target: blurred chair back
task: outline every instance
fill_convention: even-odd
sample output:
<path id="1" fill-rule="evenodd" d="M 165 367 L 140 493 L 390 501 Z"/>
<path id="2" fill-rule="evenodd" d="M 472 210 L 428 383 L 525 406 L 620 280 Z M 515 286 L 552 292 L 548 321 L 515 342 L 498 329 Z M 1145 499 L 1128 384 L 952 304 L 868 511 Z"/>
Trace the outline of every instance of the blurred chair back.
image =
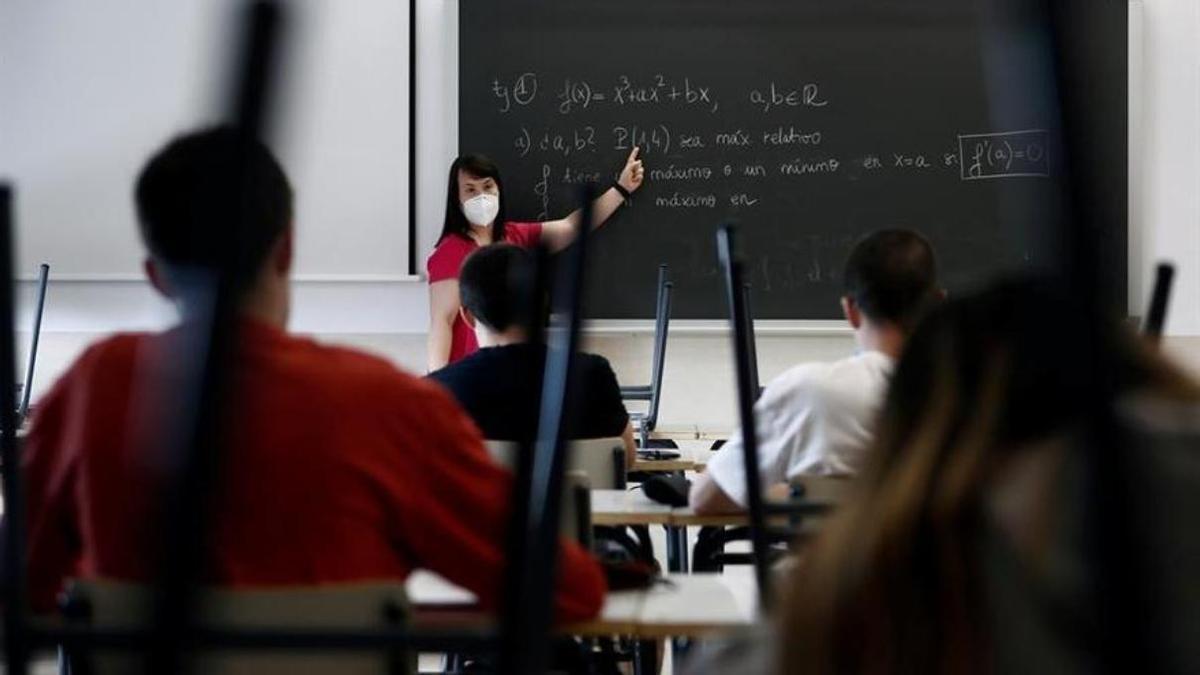
<path id="1" fill-rule="evenodd" d="M 570 455 L 570 464 L 566 467 L 567 471 L 578 472 L 586 476 L 592 489 L 624 489 L 626 485 L 626 461 L 624 441 L 618 437 L 595 439 L 584 439 L 569 441 L 574 447 Z M 486 444 L 490 455 L 498 464 L 511 468 L 516 465 L 515 457 L 520 445 L 516 442 L 488 440 Z"/>
<path id="2" fill-rule="evenodd" d="M 623 439 L 612 438 L 572 441 L 575 446 L 564 476 L 563 496 L 560 532 L 563 537 L 576 541 L 589 550 L 593 542 L 592 531 L 590 490 L 595 489 L 624 489 L 625 461 Z M 488 440 L 486 444 L 490 456 L 499 464 L 511 469 L 515 467 L 520 444 L 516 442 Z M 617 483 L 616 478 L 619 473 L 621 483 Z"/>
<path id="3" fill-rule="evenodd" d="M 206 628 L 325 631 L 396 629 L 405 625 L 409 611 L 403 582 L 378 582 L 271 588 L 217 589 L 202 593 L 200 625 Z M 396 675 L 416 672 L 415 656 L 400 649 L 383 653 L 347 650 L 213 650 L 198 657 L 193 672 L 199 675 Z M 69 624 L 108 629 L 134 629 L 147 626 L 153 611 L 154 592 L 147 586 L 107 580 L 72 580 L 61 599 L 62 613 Z M 64 652 L 64 672 L 70 675 L 111 675 L 140 672 L 141 656 L 96 649 L 89 655 L 77 650 Z"/>
<path id="4" fill-rule="evenodd" d="M 636 428 L 641 447 L 649 447 L 649 433 L 655 429 L 660 405 L 665 359 L 665 353 L 668 339 L 673 285 L 668 279 L 668 266 L 660 265 L 658 275 L 654 340 L 651 369 L 651 382 L 647 385 L 627 386 L 621 387 L 622 399 L 632 401 L 648 401 L 647 411 L 631 413 L 630 417 Z"/>
<path id="5" fill-rule="evenodd" d="M 745 326 L 749 365 L 750 390 L 756 400 L 760 397 L 763 389 L 760 382 L 754 321 L 751 299 L 751 287 L 749 283 L 744 283 L 742 287 Z"/>
<path id="6" fill-rule="evenodd" d="M 746 488 L 750 538 L 760 609 L 766 612 L 774 599 L 771 592 L 768 554 L 769 550 L 759 457 L 754 405 L 759 395 L 756 359 L 754 352 L 753 319 L 747 305 L 748 291 L 744 281 L 742 264 L 736 248 L 736 228 L 732 225 L 723 225 L 717 232 L 718 261 L 723 274 L 733 345 L 737 400 L 738 421 L 741 425 L 743 465 Z"/>

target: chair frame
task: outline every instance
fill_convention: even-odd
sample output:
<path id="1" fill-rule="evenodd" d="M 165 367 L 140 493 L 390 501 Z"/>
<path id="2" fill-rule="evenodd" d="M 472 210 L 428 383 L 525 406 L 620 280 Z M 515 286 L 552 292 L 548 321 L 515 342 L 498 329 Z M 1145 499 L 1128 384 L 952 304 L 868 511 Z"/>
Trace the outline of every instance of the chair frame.
<path id="1" fill-rule="evenodd" d="M 32 386 L 38 349 L 50 268 L 48 264 L 42 263 L 39 267 L 35 306 L 31 336 L 30 350 L 22 390 L 21 400 L 17 412 L 17 425 L 22 424 L 28 415 L 32 392 Z"/>
<path id="2" fill-rule="evenodd" d="M 154 589 L 147 585 L 98 579 L 69 581 L 59 599 L 59 610 L 66 627 L 78 630 L 102 631 L 125 630 L 152 620 Z M 307 602 L 326 601 L 339 591 L 351 594 L 368 592 L 379 597 L 379 629 L 320 625 L 289 629 L 302 635 L 307 634 L 318 643 L 340 633 L 357 633 L 365 635 L 371 630 L 402 631 L 410 613 L 403 583 L 356 582 L 343 584 L 302 587 L 213 588 L 206 591 L 218 605 L 236 609 L 239 600 L 252 600 L 255 594 L 287 594 L 294 600 L 309 592 L 315 596 Z M 91 675 L 99 670 L 93 660 L 98 648 L 116 657 L 121 650 L 95 644 L 66 642 L 59 650 L 61 670 L 67 675 Z M 376 647 L 382 660 L 379 672 L 393 675 L 415 673 L 415 652 L 398 643 L 390 642 Z M 130 625 L 97 626 L 95 617 L 96 605 L 102 595 L 111 601 L 123 601 L 130 612 L 128 620 L 116 619 L 117 623 Z M 349 651 L 335 644 L 322 649 L 319 645 L 300 646 L 285 638 L 275 648 L 282 658 L 295 657 L 299 650 L 354 654 L 368 649 L 364 648 Z M 197 625 L 199 629 L 220 635 L 232 635 L 242 632 L 253 634 L 260 631 L 258 627 L 233 625 L 218 618 Z M 253 651 L 246 652 L 247 645 L 233 645 L 229 647 L 247 657 L 271 653 L 271 648 L 254 644 L 249 646 Z M 132 616 L 140 609 L 145 611 L 143 617 Z M 132 629 L 147 631 L 148 625 Z"/>
<path id="3" fill-rule="evenodd" d="M 661 397 L 662 385 L 671 311 L 673 284 L 669 279 L 668 266 L 664 264 L 659 266 L 658 271 L 654 342 L 651 369 L 651 384 L 620 387 L 622 398 L 628 401 L 648 401 L 648 410 L 643 413 L 634 413 L 629 416 L 636 426 L 640 448 L 650 447 L 650 434 L 656 427 Z"/>
<path id="4" fill-rule="evenodd" d="M 765 611 L 772 603 L 768 564 L 769 547 L 762 490 L 754 406 L 757 395 L 757 378 L 752 372 L 753 339 L 751 333 L 751 320 L 746 303 L 746 294 L 741 260 L 737 257 L 735 236 L 736 228 L 732 225 L 723 225 L 717 232 L 717 251 L 725 282 L 734 350 L 738 409 L 742 432 L 743 467 L 746 481 L 750 532 L 760 607 Z"/>

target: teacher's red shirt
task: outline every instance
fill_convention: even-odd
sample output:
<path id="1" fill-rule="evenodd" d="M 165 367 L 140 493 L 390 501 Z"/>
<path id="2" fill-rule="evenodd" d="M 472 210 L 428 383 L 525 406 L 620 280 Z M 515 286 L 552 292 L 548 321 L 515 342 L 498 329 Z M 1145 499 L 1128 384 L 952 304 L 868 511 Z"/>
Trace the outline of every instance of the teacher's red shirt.
<path id="1" fill-rule="evenodd" d="M 461 267 L 466 257 L 479 247 L 474 241 L 457 235 L 449 235 L 439 243 L 427 261 L 427 274 L 429 283 L 458 278 Z M 454 363 L 478 350 L 478 346 L 475 333 L 460 316 L 456 316 L 452 329 L 452 342 L 448 363 Z M 505 242 L 527 248 L 533 248 L 538 244 L 542 231 L 542 223 L 507 222 L 505 226 Z"/>
<path id="2" fill-rule="evenodd" d="M 237 410 L 213 515 L 206 578 L 217 585 L 294 585 L 404 578 L 416 567 L 431 570 L 476 593 L 485 606 L 496 607 L 500 600 L 512 476 L 489 459 L 478 430 L 439 385 L 406 375 L 379 358 L 294 337 L 267 325 L 246 321 L 233 368 Z M 39 404 L 23 451 L 29 528 L 28 577 L 33 606 L 48 612 L 64 579 L 73 576 L 149 580 L 159 545 L 148 527 L 161 505 L 156 496 L 168 458 L 142 441 L 172 410 L 174 393 L 146 388 L 144 375 L 183 363 L 176 351 L 178 334 L 125 334 L 91 346 Z M 603 601 L 605 582 L 598 564 L 579 546 L 564 542 L 559 561 L 557 612 L 561 620 L 578 620 L 595 616 Z"/>

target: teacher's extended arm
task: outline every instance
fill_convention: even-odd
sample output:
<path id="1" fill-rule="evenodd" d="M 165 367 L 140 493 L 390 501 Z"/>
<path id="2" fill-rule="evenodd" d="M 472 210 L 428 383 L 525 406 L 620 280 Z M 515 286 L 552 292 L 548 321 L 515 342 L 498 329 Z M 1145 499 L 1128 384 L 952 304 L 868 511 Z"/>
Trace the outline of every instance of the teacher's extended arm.
<path id="1" fill-rule="evenodd" d="M 576 210 L 564 218 L 543 223 L 541 240 L 553 253 L 566 248 L 573 241 L 579 225 L 580 211 Z M 623 204 L 625 197 L 617 187 L 611 187 L 593 201 L 593 228 L 598 228 Z M 644 169 L 642 161 L 638 158 L 639 148 L 634 146 L 616 183 L 629 193 L 635 192 L 642 184 L 644 179 Z"/>

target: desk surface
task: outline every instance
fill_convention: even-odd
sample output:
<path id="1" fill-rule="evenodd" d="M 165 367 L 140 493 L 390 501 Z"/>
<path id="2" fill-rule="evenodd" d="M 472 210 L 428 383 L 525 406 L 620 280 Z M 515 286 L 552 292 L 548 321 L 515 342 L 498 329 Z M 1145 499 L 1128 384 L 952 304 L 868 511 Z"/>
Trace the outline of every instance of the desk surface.
<path id="1" fill-rule="evenodd" d="M 664 577 L 662 582 L 647 590 L 609 592 L 599 617 L 591 621 L 565 626 L 560 631 L 565 634 L 597 636 L 626 635 L 649 638 L 681 636 L 699 636 L 749 626 L 755 621 L 750 610 L 738 602 L 729 583 L 721 574 L 671 575 Z M 405 585 L 420 621 L 427 608 L 433 608 L 435 620 L 446 621 L 446 610 L 459 608 L 458 620 L 484 622 L 489 619 L 478 612 L 470 612 L 476 600 L 471 593 L 430 572 L 418 571 L 409 577 Z"/>
<path id="2" fill-rule="evenodd" d="M 681 472 L 703 470 L 713 452 L 703 449 L 682 447 L 683 448 L 660 449 L 668 451 L 677 452 L 681 455 L 677 459 L 661 460 L 651 460 L 637 459 L 629 470 L 635 472 Z"/>
<path id="3" fill-rule="evenodd" d="M 592 524 L 604 526 L 671 524 L 673 507 L 652 501 L 640 489 L 632 490 L 612 489 L 614 490 L 591 490 Z"/>
<path id="4" fill-rule="evenodd" d="M 668 424 L 657 427 L 654 431 L 649 433 L 649 437 L 653 439 L 673 440 L 677 441 L 686 440 L 715 441 L 728 439 L 732 433 L 731 429 L 724 427 L 687 424 Z"/>
<path id="5" fill-rule="evenodd" d="M 743 514 L 696 515 L 689 507 L 673 507 L 650 500 L 639 488 L 634 490 L 591 490 L 591 503 L 593 524 L 608 526 L 633 525 L 700 526 L 734 526 L 748 524 L 748 516 Z"/>

